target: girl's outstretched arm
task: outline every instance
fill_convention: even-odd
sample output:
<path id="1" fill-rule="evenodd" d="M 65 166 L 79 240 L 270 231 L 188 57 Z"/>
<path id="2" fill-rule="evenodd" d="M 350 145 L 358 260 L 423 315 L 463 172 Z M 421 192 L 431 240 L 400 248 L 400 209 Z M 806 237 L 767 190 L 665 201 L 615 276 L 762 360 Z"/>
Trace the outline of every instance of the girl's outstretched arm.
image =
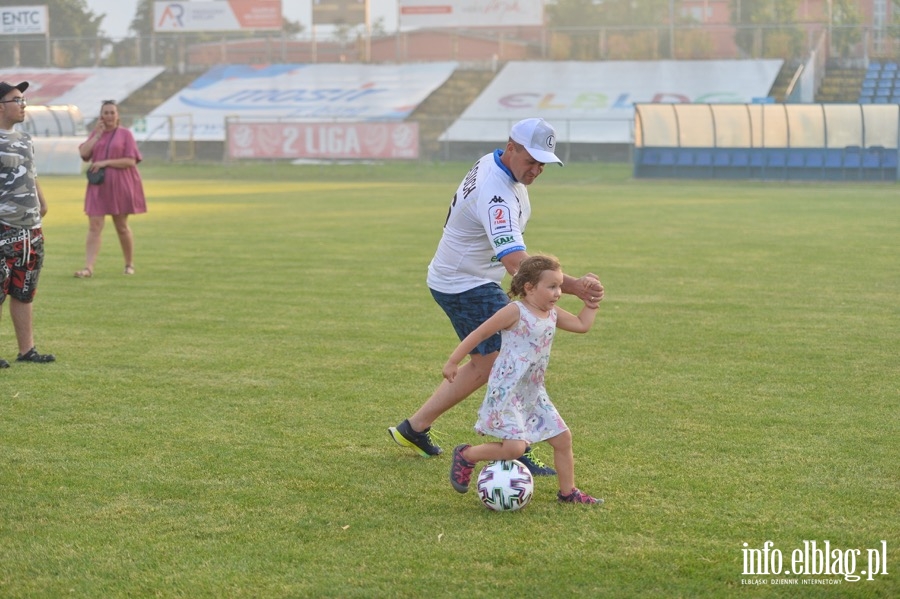
<path id="1" fill-rule="evenodd" d="M 443 376 L 452 383 L 458 371 L 459 363 L 482 342 L 501 330 L 508 329 L 515 325 L 519 318 L 519 307 L 515 304 L 509 304 L 497 312 L 461 341 L 448 360 L 443 369 Z"/>
<path id="2" fill-rule="evenodd" d="M 567 331 L 577 333 L 585 333 L 590 330 L 594 322 L 599 305 L 599 302 L 585 302 L 585 305 L 577 316 L 557 306 L 557 328 Z"/>

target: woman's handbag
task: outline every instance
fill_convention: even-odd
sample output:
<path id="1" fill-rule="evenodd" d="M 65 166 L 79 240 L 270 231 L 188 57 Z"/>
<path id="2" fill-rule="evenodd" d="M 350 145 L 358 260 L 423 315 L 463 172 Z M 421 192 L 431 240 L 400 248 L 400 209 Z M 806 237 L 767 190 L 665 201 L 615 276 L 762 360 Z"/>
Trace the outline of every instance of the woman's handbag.
<path id="1" fill-rule="evenodd" d="M 88 169 L 86 175 L 89 184 L 96 185 L 100 185 L 104 183 L 105 177 L 105 167 L 101 167 L 95 171 Z M 107 145 L 104 160 L 108 158 L 110 147 L 118 129 L 116 129 L 110 139 Z"/>
<path id="2" fill-rule="evenodd" d="M 104 183 L 105 177 L 105 166 L 95 171 L 89 170 L 86 173 L 87 179 L 90 184 L 95 185 L 100 185 Z"/>

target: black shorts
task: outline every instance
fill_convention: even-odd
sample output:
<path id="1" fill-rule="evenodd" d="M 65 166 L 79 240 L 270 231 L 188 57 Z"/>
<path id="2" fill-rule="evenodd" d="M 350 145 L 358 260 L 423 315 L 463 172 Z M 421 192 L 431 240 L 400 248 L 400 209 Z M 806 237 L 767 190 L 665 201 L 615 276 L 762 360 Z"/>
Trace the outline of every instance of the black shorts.
<path id="1" fill-rule="evenodd" d="M 460 340 L 462 340 L 502 308 L 508 304 L 509 300 L 507 295 L 500 286 L 494 283 L 488 283 L 459 294 L 447 294 L 431 289 L 432 296 L 445 312 L 449 318 Z M 498 333 L 479 344 L 472 353 L 486 355 L 499 351 L 501 344 L 501 335 Z"/>
<path id="2" fill-rule="evenodd" d="M 0 273 L 2 280 L 0 284 L 0 305 L 10 295 L 17 300 L 26 303 L 32 302 L 36 292 L 38 281 L 44 258 L 44 249 L 42 228 L 24 229 L 0 224 Z"/>

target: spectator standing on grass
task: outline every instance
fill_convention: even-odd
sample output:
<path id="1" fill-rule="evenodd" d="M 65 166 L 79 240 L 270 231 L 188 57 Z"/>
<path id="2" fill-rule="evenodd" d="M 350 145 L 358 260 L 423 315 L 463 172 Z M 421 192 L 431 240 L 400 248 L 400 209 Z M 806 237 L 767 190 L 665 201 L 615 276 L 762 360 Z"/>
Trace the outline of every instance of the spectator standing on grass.
<path id="1" fill-rule="evenodd" d="M 539 118 L 528 118 L 513 124 L 504 150 L 498 149 L 478 160 L 463 179 L 453 197 L 437 250 L 428 268 L 427 283 L 435 300 L 447 314 L 461 341 L 508 303 L 509 299 L 499 284 L 506 274 L 514 275 L 527 255 L 523 234 L 531 213 L 528 188 L 543 171 L 546 163 L 564 164 L 555 154 L 556 132 L 550 124 Z M 453 381 L 444 380 L 427 400 L 411 417 L 388 429 L 393 441 L 426 457 L 440 454 L 443 450 L 432 441 L 431 426 L 437 418 L 485 384 L 501 345 L 500 335 L 496 334 L 479 344 Z M 603 296 L 603 288 L 596 276 L 589 273 L 579 279 L 563 274 L 562 291 L 576 296 L 585 301 L 599 301 Z M 529 447 L 519 458 L 534 475 L 555 475 L 556 471 L 540 463 Z"/>
<path id="2" fill-rule="evenodd" d="M 128 215 L 145 213 L 147 209 L 141 178 L 136 165 L 143 159 L 132 134 L 127 128 L 120 127 L 118 108 L 114 100 L 104 100 L 101 107 L 101 113 L 96 126 L 84 143 L 78 147 L 83 161 L 90 162 L 89 171 L 94 172 L 104 169 L 104 181 L 100 184 L 88 183 L 85 198 L 84 210 L 89 220 L 89 227 L 86 243 L 86 258 L 84 268 L 75 272 L 74 276 L 80 278 L 91 278 L 101 245 L 101 238 L 106 215 L 111 215 L 119 240 L 125 262 L 124 275 L 134 275 L 134 247 L 133 234 L 128 224 Z"/>
<path id="3" fill-rule="evenodd" d="M 14 85 L 0 81 L 0 254 L 2 258 L 0 262 L 0 306 L 9 297 L 10 314 L 18 344 L 18 362 L 46 363 L 55 361 L 53 354 L 41 354 L 35 349 L 33 330 L 33 303 L 44 258 L 44 239 L 42 229 L 42 218 L 47 212 L 47 206 L 36 178 L 33 143 L 29 134 L 14 129 L 15 125 L 24 121 L 27 102 L 24 93 L 29 85 L 28 81 Z M 10 363 L 0 358 L 0 368 L 8 368 Z"/>
<path id="4" fill-rule="evenodd" d="M 443 368 L 443 377 L 452 384 L 459 371 L 459 364 L 478 344 L 498 333 L 502 336 L 501 349 L 490 373 L 486 394 L 475 425 L 476 432 L 498 438 L 499 442 L 457 446 L 453 453 L 450 474 L 451 485 L 460 493 L 467 493 L 474 466 L 481 461 L 513 460 L 522 455 L 528 444 L 547 441 L 553 449 L 559 485 L 558 501 L 562 503 L 597 504 L 604 502 L 581 491 L 575 486 L 573 449 L 571 432 L 551 401 L 545 387 L 545 372 L 549 363 L 551 346 L 557 328 L 576 333 L 586 333 L 593 325 L 600 300 L 596 297 L 584 301 L 584 306 L 577 316 L 555 305 L 562 294 L 563 274 L 558 260 L 551 256 L 535 255 L 522 260 L 510 286 L 509 298 L 521 298 L 502 308 L 463 340 L 454 351 Z"/>

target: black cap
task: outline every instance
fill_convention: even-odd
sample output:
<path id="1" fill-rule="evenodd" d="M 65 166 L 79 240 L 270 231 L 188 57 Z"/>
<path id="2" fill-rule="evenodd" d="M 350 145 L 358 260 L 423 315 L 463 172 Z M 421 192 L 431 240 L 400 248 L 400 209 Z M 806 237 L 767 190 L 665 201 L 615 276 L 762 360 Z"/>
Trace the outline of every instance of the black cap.
<path id="1" fill-rule="evenodd" d="M 17 85 L 13 85 L 3 80 L 0 84 L 0 98 L 4 97 L 10 92 L 14 89 L 18 89 L 19 91 L 24 93 L 29 86 L 29 82 L 22 82 Z"/>

